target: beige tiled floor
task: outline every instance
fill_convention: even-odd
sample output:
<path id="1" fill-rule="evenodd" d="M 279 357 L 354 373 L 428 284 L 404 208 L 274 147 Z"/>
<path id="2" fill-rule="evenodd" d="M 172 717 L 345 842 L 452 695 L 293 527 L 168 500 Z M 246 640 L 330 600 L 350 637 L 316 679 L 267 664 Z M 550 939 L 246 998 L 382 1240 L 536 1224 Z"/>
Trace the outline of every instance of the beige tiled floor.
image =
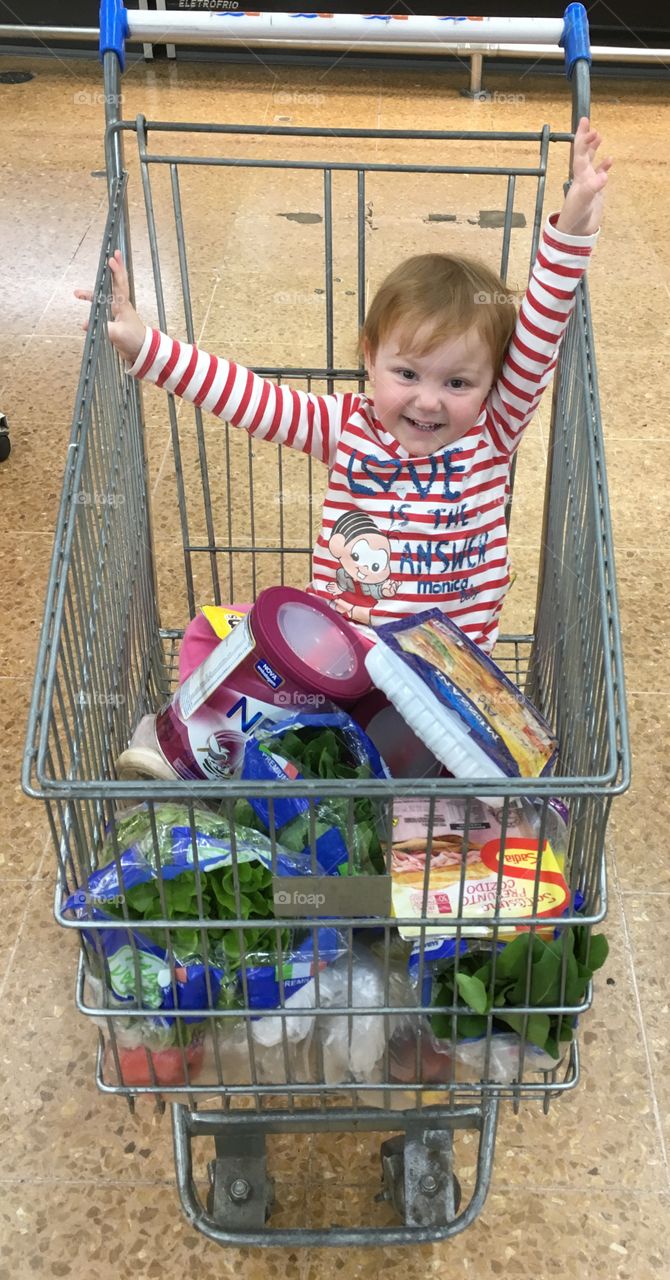
<path id="1" fill-rule="evenodd" d="M 667 350 L 670 271 L 666 168 L 670 157 L 670 108 L 665 85 L 608 78 L 595 81 L 593 114 L 616 161 L 608 193 L 606 222 L 590 274 L 623 620 L 635 777 L 631 792 L 615 804 L 609 832 L 611 958 L 596 984 L 596 1004 L 582 1025 L 583 1081 L 545 1117 L 532 1105 L 502 1112 L 492 1192 L 476 1224 L 448 1245 L 397 1251 L 220 1251 L 191 1230 L 177 1207 L 169 1124 L 142 1102 L 133 1118 L 122 1101 L 100 1095 L 94 1085 L 94 1034 L 73 1009 L 75 942 L 51 921 L 54 861 L 44 809 L 21 795 L 18 777 L 59 493 L 82 349 L 72 288 L 93 278 L 104 220 L 99 69 L 93 62 L 47 58 L 30 62 L 36 78 L 25 86 L 0 86 L 0 193 L 3 235 L 0 406 L 11 419 L 14 452 L 0 472 L 4 554 L 0 583 L 0 750 L 6 782 L 0 801 L 0 877 L 6 925 L 0 934 L 0 983 L 3 1005 L 0 1177 L 0 1280 L 45 1276 L 151 1277 L 241 1275 L 251 1280 L 275 1274 L 289 1277 L 452 1274 L 485 1280 L 509 1272 L 542 1280 L 568 1275 L 644 1280 L 669 1276 L 668 1067 L 670 986 L 667 759 L 670 674 L 667 654 L 668 396 Z M 522 129 L 570 124 L 566 84 L 559 78 L 489 76 L 499 93 L 524 94 L 522 102 L 471 103 L 458 96 L 460 76 L 338 69 L 326 77 L 308 70 L 268 70 L 261 60 L 249 69 L 180 65 L 134 66 L 124 81 L 125 116 L 200 121 L 399 127 Z M 245 186 L 234 171 L 206 182 L 193 170 L 184 184 L 191 201 L 187 229 L 198 333 L 243 359 L 300 363 L 314 358 L 320 302 L 297 314 L 280 292 L 305 292 L 317 240 L 310 227 L 277 215 L 317 207 L 317 188 L 293 174 L 278 176 L 269 198 L 256 176 Z M 277 1148 L 280 1222 L 372 1221 L 377 1157 L 369 1141 L 345 1138 Z M 377 182 L 371 274 L 377 276 L 404 251 L 443 243 L 444 225 L 425 221 L 430 212 L 457 211 L 452 243 L 475 249 L 468 217 L 497 198 L 487 179 L 459 180 L 446 192 L 433 177 L 411 187 Z M 167 421 L 160 396 L 146 396 L 163 621 L 177 625 L 186 619 Z M 540 512 L 538 490 L 546 456 L 548 408 L 544 405 L 521 461 L 513 551 L 520 578 L 508 602 L 507 624 L 521 630 L 531 626 Z M 354 317 L 346 311 L 354 261 L 345 236 L 354 234 L 344 188 L 333 197 L 338 254 L 337 330 L 344 364 L 351 359 Z M 152 298 L 145 239 L 137 232 L 138 293 L 151 319 Z M 168 315 L 176 300 L 178 261 L 168 236 L 162 261 Z M 187 494 L 197 529 L 195 453 L 184 444 Z M 380 144 L 377 157 L 414 160 L 411 144 Z M 290 142 L 285 155 L 318 155 L 320 144 Z M 560 198 L 561 168 L 555 166 L 548 187 L 550 205 Z M 206 427 L 213 476 L 217 466 L 215 435 Z M 349 157 L 349 143 L 331 142 L 328 154 Z M 445 162 L 464 154 L 454 143 L 438 157 Z M 285 269 L 284 283 L 271 287 L 276 263 Z M 258 247 L 245 266 L 244 243 Z M 503 143 L 487 153 L 501 164 Z M 254 154 L 270 154 L 261 139 Z"/>

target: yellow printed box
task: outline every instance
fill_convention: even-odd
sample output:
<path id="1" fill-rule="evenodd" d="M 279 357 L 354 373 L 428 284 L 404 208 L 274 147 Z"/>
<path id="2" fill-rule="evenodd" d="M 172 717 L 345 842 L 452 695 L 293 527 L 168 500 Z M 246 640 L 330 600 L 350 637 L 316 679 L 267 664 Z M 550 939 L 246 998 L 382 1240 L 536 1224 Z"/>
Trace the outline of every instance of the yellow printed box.
<path id="1" fill-rule="evenodd" d="M 455 918 L 472 919 L 473 923 L 463 925 L 463 936 L 491 936 L 493 921 L 534 916 L 552 919 L 563 914 L 569 903 L 569 891 L 563 873 L 562 860 L 546 840 L 540 856 L 537 838 L 522 811 L 510 809 L 510 818 L 504 831 L 497 814 L 476 802 L 471 805 L 469 821 L 465 822 L 465 804 L 436 802 L 427 897 L 424 905 L 427 840 L 427 810 L 423 801 L 406 801 L 397 805 L 391 868 L 393 913 L 397 919 L 438 918 L 440 923 L 425 929 L 428 936 L 448 936 L 456 933 Z M 524 926 L 511 924 L 498 930 L 501 941 L 510 939 Z M 421 925 L 399 925 L 402 938 L 419 937 Z M 540 935 L 552 932 L 550 926 L 537 927 Z M 417 831 L 424 810 L 423 832 Z"/>

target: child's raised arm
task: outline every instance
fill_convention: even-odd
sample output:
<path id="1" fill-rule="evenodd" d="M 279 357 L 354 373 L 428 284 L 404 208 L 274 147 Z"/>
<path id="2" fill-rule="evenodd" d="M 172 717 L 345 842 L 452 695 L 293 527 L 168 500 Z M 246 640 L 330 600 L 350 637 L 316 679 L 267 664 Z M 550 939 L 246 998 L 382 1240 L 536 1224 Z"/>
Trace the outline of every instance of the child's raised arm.
<path id="1" fill-rule="evenodd" d="M 122 357 L 131 364 L 136 360 L 142 347 L 146 332 L 146 327 L 130 302 L 129 284 L 126 268 L 119 249 L 109 261 L 112 283 L 111 313 L 113 318 L 108 325 L 109 338 Z M 93 302 L 93 294 L 91 290 L 77 289 L 73 292 L 79 300 Z M 88 320 L 82 326 L 85 331 L 88 327 Z"/>
<path id="2" fill-rule="evenodd" d="M 511 453 L 519 444 L 523 431 L 533 416 L 558 360 L 560 344 L 574 306 L 577 287 L 586 269 L 599 229 L 603 203 L 603 194 L 612 160 L 607 158 L 596 168 L 594 158 L 601 140 L 597 131 L 591 129 L 587 118 L 582 118 L 574 135 L 573 180 L 559 214 L 551 214 L 545 224 L 537 255 L 500 376 L 487 397 L 488 427 L 494 443 L 502 452 Z"/>
<path id="3" fill-rule="evenodd" d="M 598 132 L 590 127 L 588 118 L 582 117 L 574 136 L 573 157 L 573 178 L 556 225 L 558 230 L 570 235 L 585 236 L 594 234 L 600 226 L 604 196 L 604 190 L 613 161 L 611 157 L 605 157 L 597 168 L 595 164 L 595 157 L 602 140 Z"/>
<path id="4" fill-rule="evenodd" d="M 112 283 L 111 320 L 108 325 L 109 340 L 127 362 L 129 375 L 153 383 L 254 436 L 304 452 L 331 466 L 340 432 L 356 398 L 354 393 L 320 395 L 276 384 L 231 361 L 211 355 L 189 344 L 177 341 L 145 325 L 130 302 L 128 276 L 119 250 L 109 260 Z M 90 302 L 94 299 L 91 290 L 75 289 L 75 297 Z"/>

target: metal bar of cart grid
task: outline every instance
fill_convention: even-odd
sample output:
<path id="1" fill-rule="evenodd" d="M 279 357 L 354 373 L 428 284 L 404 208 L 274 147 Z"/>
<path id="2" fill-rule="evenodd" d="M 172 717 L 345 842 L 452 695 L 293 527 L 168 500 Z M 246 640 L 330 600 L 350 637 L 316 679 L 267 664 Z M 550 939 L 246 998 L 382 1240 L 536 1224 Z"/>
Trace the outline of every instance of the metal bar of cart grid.
<path id="1" fill-rule="evenodd" d="M 160 124 L 139 117 L 135 123 L 110 119 L 106 137 L 111 200 L 84 355 L 58 522 L 29 721 L 23 781 L 27 793 L 46 799 L 57 858 L 56 919 L 81 937 L 76 1006 L 99 1026 L 97 1082 L 105 1093 L 172 1098 L 177 1183 L 185 1213 L 197 1228 L 221 1244 L 337 1245 L 415 1243 L 446 1238 L 467 1227 L 481 1209 L 490 1181 L 499 1101 L 551 1100 L 579 1082 L 579 1044 L 575 1035 L 555 1069 L 533 1074 L 529 1059 L 530 975 L 514 1009 L 522 1023 L 517 1076 L 504 1086 L 490 1069 L 496 1045 L 489 1014 L 481 1064 L 472 1078 L 459 1078 L 454 1057 L 438 1082 L 426 1077 L 421 1050 L 429 1004 L 401 997 L 392 983 L 392 940 L 398 919 L 335 918 L 349 940 L 344 1002 L 326 1005 L 315 972 L 314 1055 L 307 1073 L 297 1065 L 289 1036 L 295 1016 L 281 976 L 279 1006 L 252 1012 L 242 963 L 242 1003 L 222 1009 L 213 998 L 212 938 L 224 922 L 204 918 L 196 806 L 216 802 L 230 818 L 236 919 L 226 921 L 245 955 L 249 921 L 241 918 L 233 804 L 249 794 L 249 783 L 121 783 L 114 778 L 114 761 L 145 711 L 159 707 L 176 683 L 177 649 L 183 625 L 160 627 L 156 598 L 141 397 L 107 342 L 108 258 L 117 246 L 128 250 L 130 232 L 123 138 L 134 131 L 160 323 L 168 320 L 161 263 L 175 261 L 187 335 L 196 336 L 189 235 L 189 175 L 205 167 L 231 181 L 249 173 L 298 169 L 321 180 L 324 205 L 325 336 L 321 361 L 294 368 L 256 364 L 256 372 L 313 389 L 361 386 L 365 372 L 339 361 L 333 280 L 340 249 L 336 212 L 345 182 L 354 200 L 355 319 L 364 314 L 371 241 L 364 214 L 376 181 L 424 173 L 451 180 L 467 174 L 500 179 L 504 210 L 500 262 L 505 274 L 515 242 L 511 220 L 522 180 L 535 184 L 529 257 L 537 246 L 549 151 L 570 141 L 570 134 L 343 130 Z M 563 344 L 555 381 L 538 603 L 532 635 L 502 637 L 497 660 L 557 727 L 561 751 L 556 775 L 534 783 L 544 832 L 552 794 L 568 799 L 571 817 L 566 863 L 570 892 L 583 903 L 555 924 L 566 937 L 579 926 L 589 935 L 607 912 L 604 837 L 611 799 L 629 784 L 629 758 L 616 588 L 588 291 L 582 284 Z M 191 834 L 198 920 L 162 918 L 142 923 L 143 932 L 166 939 L 166 977 L 177 1005 L 175 939 L 185 925 L 197 928 L 207 981 L 207 1008 L 173 1010 L 177 1028 L 197 1012 L 212 1043 L 211 1075 L 202 1080 L 179 1038 L 181 1078 L 167 1090 L 148 1054 L 146 1083 L 126 1079 L 122 1038 L 152 1015 L 124 893 L 120 918 L 103 926 L 127 934 L 134 975 L 132 1001 L 121 1006 L 113 998 L 99 922 L 74 920 L 63 912 L 70 893 L 84 892 L 89 872 L 107 857 L 120 873 L 119 804 L 144 802 L 150 817 L 152 858 L 161 870 L 157 825 L 160 801 L 181 803 Z M 193 421 L 202 509 L 199 527 L 190 508 L 194 484 L 186 485 L 190 428 L 170 397 L 168 408 L 189 615 L 195 610 L 195 588 L 220 601 L 222 570 L 231 593 L 238 582 L 261 583 L 268 562 L 287 580 L 309 559 L 318 475 L 309 463 L 301 479 L 309 496 L 307 537 L 292 544 L 281 506 L 278 543 L 258 542 L 254 520 L 255 483 L 247 470 L 251 519 L 241 527 L 234 506 L 246 468 L 228 426 L 214 443 L 196 410 Z M 404 1144 L 384 1143 L 385 1188 L 406 1225 L 324 1230 L 265 1227 L 272 1194 L 264 1165 L 266 1135 L 340 1129 L 363 1132 L 403 1130 Z M 365 795 L 384 816 L 383 850 L 388 869 L 394 805 L 410 793 L 429 805 L 429 848 L 436 800 L 459 796 L 465 805 L 465 843 L 477 794 L 498 795 L 507 831 L 511 800 L 525 791 L 524 781 L 417 779 L 406 782 L 295 782 L 281 793 L 306 797 L 314 859 L 317 797 L 347 801 L 348 829 L 353 834 L 354 800 Z M 345 1024 L 350 1045 L 363 1015 L 353 1001 L 352 939 L 369 936 L 373 927 L 383 935 L 383 998 L 365 1012 L 369 1027 L 382 1024 L 385 1042 L 382 1078 L 329 1080 L 323 1034 L 330 1018 Z M 441 144 L 535 143 L 536 165 L 434 165 Z M 476 1179 L 464 1211 L 457 1209 L 453 1141 L 465 1126 L 480 1135 Z M 291 139 L 323 142 L 332 137 L 356 140 L 356 160 L 290 159 Z M 208 1205 L 203 1205 L 193 1173 L 191 1141 L 207 1133 L 217 1140 Z M 393 1078 L 389 1046 L 399 1020 L 409 1023 L 417 1041 L 410 1077 Z M 386 164 L 360 155 L 386 141 L 430 147 L 432 163 Z M 270 1076 L 252 1029 L 259 1012 L 277 1019 L 281 1042 Z M 588 1009 L 593 994 L 590 982 L 579 1005 L 568 1003 L 565 955 L 558 1004 L 542 1008 L 566 1025 Z M 221 153 L 255 137 L 284 152 L 282 158 Z M 272 857 L 278 852 L 273 783 L 257 783 L 253 792 L 269 802 Z M 588 76 L 578 62 L 573 82 L 573 115 L 581 113 L 588 98 Z M 277 450 L 276 492 L 297 481 Z M 222 448 L 225 502 L 221 515 L 213 479 Z M 455 927 L 457 955 L 465 926 L 462 873 Z M 105 54 L 106 89 L 118 90 L 116 56 Z M 284 921 L 267 920 L 282 967 Z M 426 874 L 419 963 L 423 968 L 428 929 Z M 243 1064 L 231 1068 L 230 1046 L 237 1033 Z M 502 921 L 495 916 L 488 941 L 494 952 Z M 517 920 L 536 933 L 543 920 L 536 916 Z M 316 938 L 317 918 L 306 916 L 300 923 Z M 157 198 L 162 173 L 168 181 L 165 206 Z M 458 1007 L 445 1007 L 455 1033 Z M 197 1109 L 214 1097 L 216 1111 Z"/>

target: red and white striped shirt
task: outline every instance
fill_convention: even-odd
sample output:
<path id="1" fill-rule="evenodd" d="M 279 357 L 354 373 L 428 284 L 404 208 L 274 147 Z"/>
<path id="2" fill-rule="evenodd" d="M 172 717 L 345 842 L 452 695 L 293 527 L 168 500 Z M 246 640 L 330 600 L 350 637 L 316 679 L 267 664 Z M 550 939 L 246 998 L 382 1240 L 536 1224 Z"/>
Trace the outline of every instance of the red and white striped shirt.
<path id="1" fill-rule="evenodd" d="M 512 457 L 556 365 L 560 342 L 574 304 L 574 294 L 598 235 L 570 236 L 556 230 L 556 213 L 545 224 L 537 256 L 500 377 L 491 390 L 474 426 L 455 442 L 426 457 L 411 457 L 375 416 L 374 400 L 361 393 L 319 395 L 277 385 L 245 368 L 148 328 L 142 350 L 129 372 L 178 395 L 255 436 L 308 453 L 328 466 L 329 478 L 320 531 L 313 553 L 311 590 L 345 612 L 352 606 L 356 619 L 373 626 L 438 605 L 486 652 L 494 648 L 500 613 L 510 579 L 505 512 Z M 371 567 L 367 577 L 377 584 L 354 582 L 352 549 Z"/>

